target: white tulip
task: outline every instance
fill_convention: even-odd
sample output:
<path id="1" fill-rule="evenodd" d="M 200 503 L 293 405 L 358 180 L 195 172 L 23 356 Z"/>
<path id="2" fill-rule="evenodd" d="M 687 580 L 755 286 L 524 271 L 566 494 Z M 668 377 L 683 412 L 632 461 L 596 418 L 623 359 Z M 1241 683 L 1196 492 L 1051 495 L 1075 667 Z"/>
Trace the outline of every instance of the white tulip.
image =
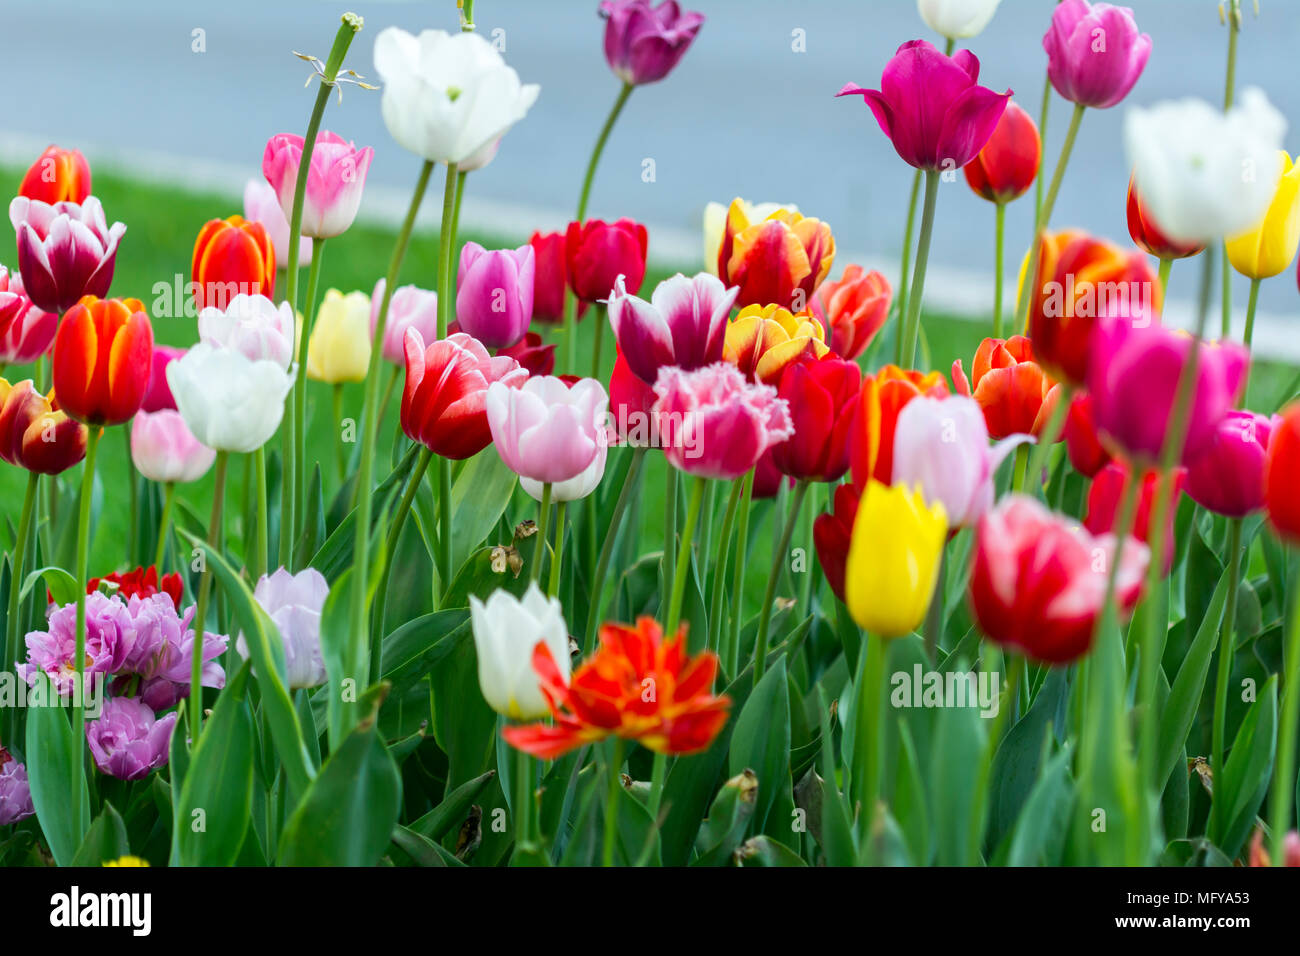
<path id="1" fill-rule="evenodd" d="M 269 360 L 286 369 L 292 362 L 295 337 L 295 325 L 293 312 L 287 301 L 277 306 L 264 295 L 238 294 L 231 299 L 226 309 L 207 307 L 200 311 L 197 322 L 200 341 L 215 347 L 238 351 L 252 361 Z"/>
<path id="2" fill-rule="evenodd" d="M 918 0 L 917 5 L 922 20 L 934 31 L 951 40 L 969 38 L 977 35 L 985 29 L 996 12 L 1001 0 Z"/>
<path id="3" fill-rule="evenodd" d="M 275 362 L 267 359 L 253 361 L 240 351 L 216 347 L 201 341 L 180 358 L 167 365 L 166 374 L 178 410 L 193 434 L 201 443 L 218 451 L 245 453 L 258 449 L 272 437 L 282 420 L 285 399 L 293 385 L 294 375 Z"/>
<path id="4" fill-rule="evenodd" d="M 391 135 L 400 145 L 430 161 L 449 163 L 467 162 L 476 169 L 490 160 L 494 143 L 515 123 L 522 119 L 539 95 L 538 84 L 522 84 L 515 70 L 508 66 L 493 45 L 477 33 L 449 33 L 428 29 L 415 36 L 393 26 L 377 35 L 374 52 L 376 70 L 383 81 L 382 114 Z"/>
<path id="5" fill-rule="evenodd" d="M 533 581 L 521 600 L 503 589 L 495 590 L 484 604 L 475 596 L 470 597 L 472 629 L 477 652 L 480 687 L 486 701 L 493 710 L 512 719 L 525 720 L 541 718 L 550 713 L 533 664 L 534 647 L 544 641 L 566 683 L 570 674 L 569 637 L 560 602 L 554 598 L 547 598 Z"/>
<path id="6" fill-rule="evenodd" d="M 1207 242 L 1235 236 L 1257 225 L 1272 201 L 1281 171 L 1278 157 L 1287 123 L 1261 90 L 1252 87 L 1243 90 L 1236 105 L 1226 113 L 1203 100 L 1189 99 L 1161 102 L 1149 108 L 1130 108 L 1125 118 L 1125 141 L 1128 158 L 1145 206 L 1168 237 L 1185 242 Z"/>

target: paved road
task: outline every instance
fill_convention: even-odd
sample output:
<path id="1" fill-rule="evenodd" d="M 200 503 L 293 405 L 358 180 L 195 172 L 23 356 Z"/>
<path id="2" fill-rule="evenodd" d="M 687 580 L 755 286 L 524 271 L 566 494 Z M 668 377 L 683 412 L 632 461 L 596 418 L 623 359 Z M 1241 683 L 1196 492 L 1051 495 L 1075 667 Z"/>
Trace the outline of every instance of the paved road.
<path id="1" fill-rule="evenodd" d="M 710 16 L 696 44 L 669 80 L 636 91 L 609 145 L 591 203 L 594 215 L 629 215 L 679 231 L 696 230 L 704 203 L 734 196 L 789 201 L 833 224 L 840 247 L 885 259 L 897 256 L 909 175 L 861 103 L 832 97 L 847 80 L 873 86 L 897 43 L 927 33 L 909 0 L 694 0 Z M 244 165 L 255 175 L 267 135 L 304 126 L 311 94 L 302 87 L 307 70 L 289 50 L 326 54 L 344 0 L 226 0 L 181 4 L 171 0 L 1 0 L 0 52 L 12 85 L 0 130 L 105 151 L 139 150 Z M 480 0 L 480 29 L 503 29 L 507 58 L 525 79 L 543 86 L 537 106 L 509 136 L 496 162 L 471 179 L 473 197 L 563 213 L 573 205 L 588 149 L 618 87 L 603 61 L 595 0 Z M 1184 94 L 1221 99 L 1226 41 L 1214 0 L 1130 0 L 1155 45 L 1148 68 L 1130 99 L 1139 104 Z M 1121 108 L 1087 114 L 1054 221 L 1125 239 Z M 988 31 L 971 45 L 983 62 L 982 81 L 998 89 L 1012 88 L 1024 106 L 1037 115 L 1045 60 L 1040 41 L 1053 5 L 1051 0 L 1005 0 Z M 1300 35 L 1300 1 L 1265 0 L 1259 21 L 1247 14 L 1238 69 L 1239 84 L 1262 84 L 1275 104 L 1300 128 L 1300 86 L 1295 83 L 1295 52 Z M 942 190 L 932 260 L 942 271 L 991 267 L 992 208 L 973 197 L 960 179 Z M 371 176 L 374 184 L 404 190 L 414 179 L 417 163 L 390 140 L 379 116 L 378 95 L 350 89 L 327 113 L 327 126 L 377 150 Z M 385 26 L 455 28 L 454 0 L 350 0 L 367 24 L 349 62 L 363 73 L 373 73 L 372 38 Z M 1283 315 L 1300 311 L 1294 273 L 1265 284 L 1261 308 Z M 1007 217 L 1012 244 L 1026 241 L 1028 204 L 1019 203 Z M 1055 157 L 1067 112 L 1057 99 L 1049 130 L 1049 156 Z M 646 158 L 655 160 L 656 182 L 641 179 Z M 195 30 L 201 30 L 206 52 L 193 52 Z M 1300 129 L 1292 128 L 1287 145 L 1300 150 Z M 802 31 L 807 50 L 794 51 L 796 31 Z M 1172 294 L 1190 299 L 1189 284 Z M 1174 283 L 1193 281 L 1188 269 Z"/>

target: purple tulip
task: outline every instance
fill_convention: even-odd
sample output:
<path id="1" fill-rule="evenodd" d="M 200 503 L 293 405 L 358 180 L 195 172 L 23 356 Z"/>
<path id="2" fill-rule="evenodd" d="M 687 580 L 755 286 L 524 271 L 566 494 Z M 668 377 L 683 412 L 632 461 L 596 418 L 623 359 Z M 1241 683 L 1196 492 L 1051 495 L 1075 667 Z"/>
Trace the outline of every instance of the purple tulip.
<path id="1" fill-rule="evenodd" d="M 0 826 L 11 824 L 32 816 L 35 812 L 26 768 L 0 747 Z"/>
<path id="2" fill-rule="evenodd" d="M 1244 410 L 1232 410 L 1220 422 L 1203 453 L 1192 462 L 1187 472 L 1186 491 L 1190 497 L 1208 510 L 1229 517 L 1239 518 L 1264 507 L 1264 469 L 1265 457 L 1273 429 L 1281 420 L 1276 416 L 1270 417 Z"/>
<path id="3" fill-rule="evenodd" d="M 527 331 L 533 308 L 535 260 L 533 246 L 526 244 L 514 250 L 486 250 L 476 242 L 467 242 L 462 250 L 458 272 L 456 310 L 459 330 L 477 339 L 488 348 L 494 349 L 512 346 L 522 339 Z"/>
<path id="4" fill-rule="evenodd" d="M 1127 95 L 1143 71 L 1151 50 L 1150 36 L 1139 32 L 1131 9 L 1104 3 L 1091 5 L 1085 0 L 1062 0 L 1054 10 L 1051 25 L 1043 39 L 1043 46 L 1048 55 L 1048 76 L 1054 88 L 1062 97 L 1081 106 L 1103 108 L 1114 106 Z"/>
<path id="5" fill-rule="evenodd" d="M 924 39 L 903 43 L 883 71 L 880 91 L 863 88 L 851 83 L 844 86 L 836 96 L 861 95 L 902 159 L 914 167 L 925 170 L 954 169 L 965 166 L 985 146 L 1001 117 L 1013 91 L 998 94 L 978 84 L 979 60 L 968 50 L 960 50 L 949 58 Z"/>
<path id="6" fill-rule="evenodd" d="M 425 341 L 432 342 L 437 339 L 437 293 L 418 288 L 414 284 L 398 287 L 393 293 L 386 318 L 382 354 L 384 359 L 401 367 L 405 366 L 404 338 L 407 328 L 416 328 Z M 371 334 L 375 331 L 386 285 L 386 279 L 382 277 L 377 281 L 371 296 Z"/>
<path id="7" fill-rule="evenodd" d="M 648 0 L 603 0 L 598 11 L 607 20 L 604 41 L 605 56 L 612 71 L 627 84 L 640 85 L 661 80 L 675 67 L 691 44 L 706 18 L 702 13 L 688 11 L 684 13 L 675 0 L 666 0 L 653 8 Z"/>
<path id="8" fill-rule="evenodd" d="M 263 575 L 256 584 L 254 597 L 276 626 L 284 651 L 287 682 L 291 690 L 320 686 L 328 680 L 321 644 L 321 616 L 329 591 L 329 584 L 319 571 L 309 567 L 294 575 L 282 566 L 269 576 Z M 236 651 L 243 659 L 249 655 L 242 631 L 236 642 Z"/>
<path id="9" fill-rule="evenodd" d="M 112 777 L 129 781 L 141 779 L 153 770 L 168 763 L 171 736 L 179 714 L 172 712 L 159 720 L 152 709 L 138 699 L 126 697 L 112 697 L 105 700 L 101 717 L 86 724 L 86 736 L 91 754 L 100 771 Z"/>
<path id="10" fill-rule="evenodd" d="M 727 319 L 740 289 L 726 287 L 717 277 L 703 272 L 690 279 L 680 273 L 659 283 L 648 302 L 627 292 L 621 276 L 616 281 L 608 305 L 608 315 L 621 353 L 633 373 L 648 385 L 654 385 L 661 367 L 674 366 L 690 371 L 722 360 Z"/>
<path id="11" fill-rule="evenodd" d="M 122 669 L 132 652 L 136 639 L 136 629 L 126 606 L 116 596 L 111 597 L 97 591 L 88 595 L 86 601 L 85 674 L 88 679 L 95 674 L 112 674 Z M 44 671 L 52 680 L 58 693 L 63 696 L 71 695 L 76 679 L 76 604 L 70 603 L 52 610 L 47 621 L 48 630 L 28 633 L 25 641 L 28 652 L 28 663 L 18 665 L 17 672 L 29 685 L 34 684 L 37 671 Z"/>
<path id="12" fill-rule="evenodd" d="M 1193 339 L 1184 333 L 1155 324 L 1140 326 L 1123 317 L 1098 318 L 1091 335 L 1088 380 L 1097 427 L 1140 462 L 1153 463 L 1159 459 L 1174 406 L 1179 379 L 1187 362 Z M 1233 342 L 1205 343 L 1201 346 L 1195 387 L 1181 463 L 1190 464 L 1209 447 L 1221 422 L 1234 407 L 1249 364 L 1249 352 Z"/>
<path id="13" fill-rule="evenodd" d="M 140 677 L 139 692 L 142 702 L 155 711 L 166 709 L 189 696 L 195 635 L 190 626 L 196 611 L 193 605 L 180 615 L 166 594 L 156 594 L 146 598 L 131 596 L 127 605 L 135 635 L 132 650 L 119 669 L 119 676 L 113 691 L 118 694 L 127 688 L 131 677 Z M 229 640 L 224 634 L 204 633 L 201 686 L 220 689 L 225 686 L 225 672 L 217 660 L 226 650 Z"/>
<path id="14" fill-rule="evenodd" d="M 39 308 L 49 312 L 63 313 L 85 295 L 106 296 L 113 276 L 117 246 L 127 227 L 119 221 L 108 227 L 102 204 L 95 196 L 88 196 L 84 203 L 60 202 L 51 205 L 19 195 L 11 201 L 8 214 L 17 234 L 18 264 L 27 297 Z"/>

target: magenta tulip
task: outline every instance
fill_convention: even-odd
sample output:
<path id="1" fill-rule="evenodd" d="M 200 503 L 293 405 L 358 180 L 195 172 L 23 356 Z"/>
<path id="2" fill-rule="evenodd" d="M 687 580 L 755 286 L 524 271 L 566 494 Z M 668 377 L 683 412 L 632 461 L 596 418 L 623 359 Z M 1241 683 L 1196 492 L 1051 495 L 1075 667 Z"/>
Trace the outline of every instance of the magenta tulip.
<path id="1" fill-rule="evenodd" d="M 1244 410 L 1232 410 L 1223 418 L 1204 451 L 1189 465 L 1185 490 L 1192 499 L 1210 511 L 1230 517 L 1238 518 L 1264 507 L 1264 462 L 1273 429 L 1280 420 Z"/>
<path id="2" fill-rule="evenodd" d="M 715 276 L 703 272 L 689 279 L 680 273 L 657 284 L 649 302 L 628 293 L 621 275 L 616 281 L 608 303 L 608 314 L 620 351 L 632 372 L 646 384 L 654 384 L 661 367 L 674 366 L 690 371 L 722 360 L 727 320 L 739 290 L 733 287 L 729 289 Z"/>
<path id="3" fill-rule="evenodd" d="M 681 10 L 676 0 L 666 0 L 653 8 L 648 0 L 603 0 L 599 7 L 599 14 L 606 18 L 604 52 L 611 70 L 627 84 L 638 85 L 660 81 L 675 67 L 690 46 L 705 20 L 701 13 Z"/>
<path id="4" fill-rule="evenodd" d="M 437 293 L 418 288 L 414 285 L 405 285 L 395 290 L 390 301 L 386 319 L 382 355 L 385 360 L 399 366 L 406 365 L 404 341 L 407 329 L 414 328 L 419 332 L 423 341 L 432 342 L 437 339 Z M 378 322 L 378 317 L 386 287 L 386 279 L 382 277 L 377 281 L 371 296 L 370 328 L 372 336 Z"/>
<path id="5" fill-rule="evenodd" d="M 87 723 L 85 728 L 88 746 L 98 768 L 102 773 L 124 780 L 137 780 L 168 762 L 170 739 L 179 715 L 173 712 L 159 719 L 148 705 L 137 699 L 126 697 L 111 697 L 104 702 L 101 718 Z"/>
<path id="6" fill-rule="evenodd" d="M 359 206 L 366 176 L 374 153 L 371 147 L 358 148 L 330 131 L 321 131 L 316 139 L 307 176 L 302 211 L 301 234 L 315 238 L 327 238 L 340 235 L 352 225 Z M 263 158 L 263 174 L 276 193 L 281 209 L 287 220 L 291 219 L 304 142 L 303 137 L 293 134 L 278 134 L 268 139 Z"/>
<path id="7" fill-rule="evenodd" d="M 83 204 L 59 202 L 52 205 L 20 196 L 12 200 L 8 212 L 17 235 L 18 263 L 27 297 L 41 310 L 60 314 L 73 306 L 85 295 L 106 296 L 112 281 L 118 244 L 127 227 L 118 221 L 109 227 L 100 199 L 89 195 Z"/>
<path id="8" fill-rule="evenodd" d="M 1151 50 L 1150 36 L 1139 32 L 1131 9 L 1104 3 L 1090 4 L 1085 0 L 1064 0 L 1055 7 L 1050 27 L 1043 39 L 1043 46 L 1048 55 L 1048 76 L 1054 88 L 1062 97 L 1081 106 L 1103 108 L 1114 106 L 1129 93 L 1144 69 Z"/>
<path id="9" fill-rule="evenodd" d="M 514 250 L 487 250 L 475 242 L 467 242 L 462 249 L 458 271 L 456 309 L 458 327 L 491 349 L 509 347 L 522 339 L 527 331 L 533 308 L 535 257 L 533 246 L 526 244 Z"/>
<path id="10" fill-rule="evenodd" d="M 152 413 L 142 411 L 136 415 L 132 423 L 130 442 L 132 460 L 137 470 L 148 479 L 162 483 L 195 481 L 203 476 L 214 463 L 216 452 L 200 443 L 194 436 L 179 413 L 172 409 L 163 409 Z"/>
<path id="11" fill-rule="evenodd" d="M 969 50 L 960 50 L 949 58 L 924 39 L 903 43 L 884 69 L 879 92 L 848 83 L 836 95 L 861 95 L 902 159 L 914 167 L 925 170 L 956 169 L 969 163 L 985 145 L 1001 118 L 1012 91 L 1000 94 L 978 85 L 979 61 Z"/>
<path id="12" fill-rule="evenodd" d="M 167 409 L 176 409 L 176 404 L 166 377 L 166 368 L 173 361 L 185 355 L 186 349 L 155 344 L 153 351 L 149 384 L 140 411 L 145 412 L 155 412 Z"/>
<path id="13" fill-rule="evenodd" d="M 20 274 L 10 274 L 5 266 L 0 265 L 0 366 L 26 364 L 45 354 L 51 348 L 58 324 L 58 315 L 41 309 L 33 304 L 24 291 Z"/>
<path id="14" fill-rule="evenodd" d="M 600 451 L 601 431 L 605 426 L 608 399 L 604 387 L 594 379 L 581 379 L 571 387 L 559 378 L 551 376 L 532 376 L 518 388 L 497 380 L 489 385 L 486 398 L 486 412 L 492 439 L 501 458 L 510 469 L 520 476 L 544 483 L 559 483 L 577 477 L 593 463 Z"/>

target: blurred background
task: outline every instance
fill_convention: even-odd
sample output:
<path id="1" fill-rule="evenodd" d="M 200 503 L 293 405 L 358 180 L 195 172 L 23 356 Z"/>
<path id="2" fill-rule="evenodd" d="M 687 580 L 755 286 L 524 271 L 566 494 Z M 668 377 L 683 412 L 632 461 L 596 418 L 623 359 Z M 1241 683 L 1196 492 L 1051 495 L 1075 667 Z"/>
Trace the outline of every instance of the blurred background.
<path id="1" fill-rule="evenodd" d="M 648 223 L 652 258 L 668 267 L 695 270 L 700 263 L 700 220 L 705 203 L 734 197 L 789 202 L 833 225 L 840 253 L 834 275 L 851 260 L 875 266 L 895 281 L 911 176 L 859 98 L 837 100 L 833 94 L 847 81 L 877 87 L 882 67 L 901 41 L 931 35 L 908 0 L 690 0 L 708 19 L 694 46 L 667 80 L 635 91 L 608 145 L 591 199 L 591 216 L 630 216 Z M 455 0 L 238 0 L 178 4 L 171 0 L 43 0 L 41 4 L 2 0 L 5 27 L 0 42 L 11 83 L 22 83 L 0 119 L 0 163 L 25 167 L 49 141 L 84 150 L 95 169 L 237 196 L 245 178 L 259 176 L 262 147 L 270 134 L 304 129 L 314 92 L 303 85 L 311 69 L 290 51 L 326 56 L 341 12 L 350 6 L 367 21 L 346 62 L 373 80 L 373 39 L 385 27 L 457 29 Z M 523 80 L 541 84 L 539 102 L 508 135 L 495 162 L 470 177 L 463 218 L 467 228 L 521 242 L 536 227 L 558 228 L 571 216 L 589 151 L 620 86 L 604 62 L 596 0 L 481 0 L 475 13 L 480 32 L 499 43 Z M 1078 226 L 1127 244 L 1122 120 L 1126 106 L 1188 95 L 1222 103 L 1227 39 L 1216 0 L 1130 0 L 1139 24 L 1154 39 L 1150 64 L 1124 105 L 1086 115 L 1052 225 Z M 926 303 L 977 316 L 987 314 L 991 297 L 993 207 L 973 196 L 960 175 L 941 188 Z M 982 84 L 1007 89 L 1037 118 L 1046 60 L 1041 44 L 1054 0 L 1004 0 L 989 28 L 968 44 L 980 58 Z M 1238 89 L 1257 84 L 1292 122 L 1286 145 L 1300 150 L 1300 88 L 1295 81 L 1300 2 L 1262 0 L 1258 19 L 1246 0 L 1237 69 Z M 379 94 L 348 87 L 326 112 L 325 127 L 376 149 L 363 215 L 393 221 L 404 209 L 419 161 L 392 142 L 380 118 Z M 1262 286 L 1260 347 L 1295 358 L 1300 340 L 1285 327 L 1300 309 L 1294 268 Z M 1014 271 L 1030 235 L 1032 197 L 1008 208 L 1007 268 Z M 1197 271 L 1181 264 L 1172 271 L 1170 320 L 1184 322 Z M 1054 96 L 1048 125 L 1046 165 L 1050 174 L 1068 118 L 1068 104 Z M 1247 283 L 1238 277 L 1234 300 L 1244 309 Z M 646 159 L 654 160 L 654 182 L 642 179 Z M 438 202 L 430 200 L 423 211 L 431 222 Z"/>

